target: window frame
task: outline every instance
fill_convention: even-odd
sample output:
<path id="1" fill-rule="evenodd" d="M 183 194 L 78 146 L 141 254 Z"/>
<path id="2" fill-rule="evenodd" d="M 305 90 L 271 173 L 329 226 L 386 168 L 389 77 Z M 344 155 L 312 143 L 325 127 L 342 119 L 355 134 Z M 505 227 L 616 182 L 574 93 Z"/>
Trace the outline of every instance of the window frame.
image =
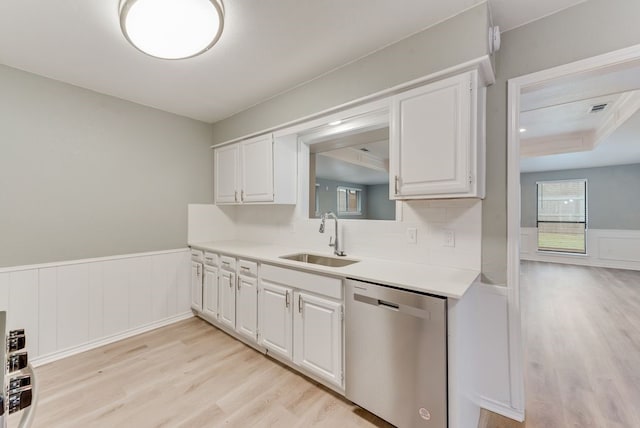
<path id="1" fill-rule="evenodd" d="M 536 229 L 537 233 L 536 240 L 536 247 L 538 252 L 553 254 L 581 256 L 588 256 L 588 250 L 587 234 L 588 228 L 588 180 L 585 178 L 576 178 L 572 179 L 542 180 L 536 182 Z M 578 221 L 539 221 L 539 207 L 540 197 L 539 195 L 541 184 L 561 183 L 564 182 L 584 182 L 584 222 Z M 540 248 L 539 241 L 539 223 L 557 223 L 580 224 L 584 224 L 584 251 L 580 252 L 576 251 L 556 250 L 545 248 Z"/>
<path id="2" fill-rule="evenodd" d="M 344 186 L 336 186 L 336 210 L 338 216 L 359 216 L 363 215 L 362 210 L 362 201 L 363 189 L 354 187 Z M 357 196 L 356 195 L 357 205 L 357 211 L 340 211 L 340 199 L 341 190 L 347 191 L 345 193 L 347 196 L 349 191 L 355 191 Z M 347 205 L 348 208 L 348 202 Z"/>

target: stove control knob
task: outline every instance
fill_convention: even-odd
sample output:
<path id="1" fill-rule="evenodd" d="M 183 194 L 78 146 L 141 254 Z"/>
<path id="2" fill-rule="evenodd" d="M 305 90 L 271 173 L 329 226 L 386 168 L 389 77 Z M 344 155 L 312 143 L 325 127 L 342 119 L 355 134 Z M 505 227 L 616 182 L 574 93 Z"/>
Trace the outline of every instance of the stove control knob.
<path id="1" fill-rule="evenodd" d="M 16 371 L 21 370 L 27 367 L 28 363 L 28 359 L 27 352 L 20 352 L 13 354 L 9 355 L 7 362 L 7 371 L 10 373 Z"/>

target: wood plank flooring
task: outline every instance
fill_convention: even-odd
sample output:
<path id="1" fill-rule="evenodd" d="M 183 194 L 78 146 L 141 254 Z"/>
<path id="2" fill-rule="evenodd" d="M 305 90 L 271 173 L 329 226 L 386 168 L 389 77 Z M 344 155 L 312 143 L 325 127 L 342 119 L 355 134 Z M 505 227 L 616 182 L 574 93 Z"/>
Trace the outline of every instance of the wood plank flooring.
<path id="1" fill-rule="evenodd" d="M 536 262 L 523 262 L 521 266 L 521 280 L 525 357 L 526 424 L 510 423 L 485 411 L 481 420 L 481 428 L 512 428 L 524 426 L 528 428 L 568 427 L 629 428 L 640 427 L 640 272 Z"/>
<path id="2" fill-rule="evenodd" d="M 33 428 L 72 427 L 136 427 L 269 427 L 388 427 L 385 422 L 345 400 L 334 393 L 230 337 L 201 320 L 195 318 L 37 368 L 40 391 L 40 397 Z"/>

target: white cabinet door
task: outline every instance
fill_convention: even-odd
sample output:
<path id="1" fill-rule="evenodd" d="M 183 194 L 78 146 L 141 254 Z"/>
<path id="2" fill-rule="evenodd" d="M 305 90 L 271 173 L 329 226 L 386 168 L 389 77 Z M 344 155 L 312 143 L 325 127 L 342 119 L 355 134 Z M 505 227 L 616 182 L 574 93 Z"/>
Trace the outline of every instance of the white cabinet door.
<path id="1" fill-rule="evenodd" d="M 260 281 L 259 304 L 259 343 L 270 351 L 290 360 L 293 358 L 292 310 L 293 292 L 291 288 L 285 287 L 262 280 Z"/>
<path id="2" fill-rule="evenodd" d="M 203 285 L 203 281 L 202 264 L 198 262 L 192 261 L 191 272 L 191 307 L 198 311 L 202 310 Z"/>
<path id="3" fill-rule="evenodd" d="M 453 196 L 470 192 L 472 175 L 471 144 L 475 144 L 471 113 L 475 107 L 472 102 L 473 79 L 471 73 L 465 73 L 396 95 L 393 99 L 390 135 L 391 173 L 390 186 L 390 198 L 395 199 L 407 199 L 420 197 Z"/>
<path id="4" fill-rule="evenodd" d="M 294 302 L 296 306 L 294 312 L 294 362 L 320 377 L 342 388 L 342 304 L 337 302 L 300 292 L 296 292 L 294 296 Z"/>
<path id="5" fill-rule="evenodd" d="M 235 281 L 235 273 L 224 270 L 221 270 L 219 275 L 220 279 L 219 286 L 219 321 L 223 324 L 235 330 L 236 320 L 236 304 Z"/>
<path id="6" fill-rule="evenodd" d="M 256 278 L 243 275 L 239 275 L 236 299 L 236 331 L 244 336 L 257 342 L 257 325 L 258 307 L 257 303 L 258 299 L 257 282 Z"/>
<path id="7" fill-rule="evenodd" d="M 203 313 L 213 318 L 218 318 L 218 294 L 219 290 L 218 283 L 218 268 L 210 266 L 205 266 L 203 290 Z"/>
<path id="8" fill-rule="evenodd" d="M 239 144 L 232 144 L 234 145 L 225 146 L 214 150 L 214 172 L 215 202 L 218 204 L 232 203 L 231 204 L 239 202 L 239 173 L 238 169 L 240 164 L 239 149 Z"/>
<path id="9" fill-rule="evenodd" d="M 257 137 L 240 143 L 241 149 L 241 202 L 270 202 L 274 200 L 274 186 L 273 145 L 272 134 Z"/>

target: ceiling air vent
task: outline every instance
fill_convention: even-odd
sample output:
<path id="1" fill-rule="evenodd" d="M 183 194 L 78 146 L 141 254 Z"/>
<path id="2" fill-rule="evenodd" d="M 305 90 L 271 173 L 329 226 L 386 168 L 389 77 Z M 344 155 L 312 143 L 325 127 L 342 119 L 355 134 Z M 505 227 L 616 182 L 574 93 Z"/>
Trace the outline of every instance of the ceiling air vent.
<path id="1" fill-rule="evenodd" d="M 608 104 L 606 103 L 602 104 L 600 104 L 591 106 L 589 113 L 597 113 L 602 111 L 606 108 Z"/>

